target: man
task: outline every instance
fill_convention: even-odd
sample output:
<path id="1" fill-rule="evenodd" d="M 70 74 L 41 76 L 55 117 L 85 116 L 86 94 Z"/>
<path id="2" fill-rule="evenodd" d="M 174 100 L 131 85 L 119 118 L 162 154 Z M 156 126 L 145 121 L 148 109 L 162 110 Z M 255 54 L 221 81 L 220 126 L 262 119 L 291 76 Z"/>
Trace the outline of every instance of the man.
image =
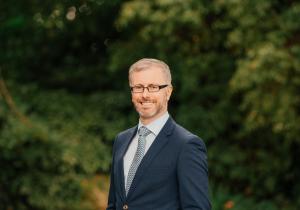
<path id="1" fill-rule="evenodd" d="M 177 124 L 168 114 L 168 102 L 172 93 L 171 74 L 168 65 L 159 60 L 146 58 L 138 61 L 131 66 L 129 70 L 129 83 L 131 90 L 132 101 L 139 116 L 139 121 L 138 125 L 120 133 L 115 140 L 113 150 L 113 159 L 111 171 L 111 179 L 107 210 L 207 210 L 211 209 L 208 193 L 208 174 L 205 145 L 201 139 Z"/>

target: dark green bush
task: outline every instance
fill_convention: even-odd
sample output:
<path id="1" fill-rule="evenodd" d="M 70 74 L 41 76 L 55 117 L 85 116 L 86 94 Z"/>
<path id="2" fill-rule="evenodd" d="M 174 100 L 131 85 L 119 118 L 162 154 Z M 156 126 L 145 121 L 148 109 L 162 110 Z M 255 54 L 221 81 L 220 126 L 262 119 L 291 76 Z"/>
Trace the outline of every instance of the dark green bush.
<path id="1" fill-rule="evenodd" d="M 300 206 L 298 178 L 300 174 L 298 163 L 300 127 L 299 98 L 300 82 L 300 45 L 299 40 L 300 20 L 300 4 L 296 1 L 252 0 L 234 1 L 230 0 L 218 1 L 196 0 L 174 1 L 164 0 L 142 1 L 138 0 L 122 1 L 107 1 L 95 0 L 62 2 L 57 0 L 33 1 L 17 3 L 6 0 L 1 8 L 0 23 L 1 38 L 0 68 L 18 108 L 30 119 L 31 127 L 26 127 L 6 105 L 0 96 L 0 162 L 1 166 L 0 207 L 20 209 L 70 209 L 76 206 L 82 198 L 81 180 L 98 173 L 108 173 L 111 156 L 111 148 L 115 135 L 120 131 L 136 123 L 137 117 L 130 103 L 130 93 L 128 88 L 127 73 L 130 64 L 142 57 L 155 57 L 166 61 L 171 67 L 173 78 L 174 92 L 170 105 L 170 113 L 180 123 L 203 138 L 208 148 L 210 179 L 213 185 L 227 190 L 224 194 L 234 200 L 236 209 L 287 209 Z M 217 208 L 222 210 L 223 202 Z"/>

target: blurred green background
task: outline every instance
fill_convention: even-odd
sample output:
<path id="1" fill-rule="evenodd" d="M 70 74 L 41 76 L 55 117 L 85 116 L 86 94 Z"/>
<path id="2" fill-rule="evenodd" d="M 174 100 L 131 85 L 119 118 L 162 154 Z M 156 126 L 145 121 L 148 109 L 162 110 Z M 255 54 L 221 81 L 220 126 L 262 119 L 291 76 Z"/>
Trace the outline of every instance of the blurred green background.
<path id="1" fill-rule="evenodd" d="M 300 206 L 300 168 L 298 164 L 300 148 L 300 2 L 295 0 L 125 0 L 31 0 L 17 1 L 1 1 L 0 10 L 0 203 L 0 210 L 99 210 L 105 207 L 112 146 L 116 133 L 136 124 L 138 117 L 131 104 L 127 78 L 128 67 L 141 57 L 154 57 L 164 60 L 172 69 L 174 90 L 169 111 L 178 122 L 201 137 L 207 144 L 212 204 L 214 210 L 298 210 Z"/>

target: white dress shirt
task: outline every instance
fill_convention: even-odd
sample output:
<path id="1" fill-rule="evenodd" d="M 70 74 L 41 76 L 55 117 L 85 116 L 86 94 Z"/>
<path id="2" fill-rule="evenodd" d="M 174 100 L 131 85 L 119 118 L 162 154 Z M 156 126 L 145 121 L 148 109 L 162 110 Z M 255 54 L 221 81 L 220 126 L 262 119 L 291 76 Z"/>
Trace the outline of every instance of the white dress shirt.
<path id="1" fill-rule="evenodd" d="M 142 126 L 144 126 L 152 132 L 146 137 L 145 154 L 146 156 L 146 152 L 147 152 L 154 141 L 156 137 L 159 133 L 167 121 L 169 117 L 169 113 L 167 112 L 159 118 L 147 125 L 143 125 L 139 120 L 138 129 Z M 136 134 L 129 146 L 123 159 L 124 169 L 125 186 L 126 186 L 128 173 L 136 151 L 137 150 L 138 142 L 138 134 Z"/>

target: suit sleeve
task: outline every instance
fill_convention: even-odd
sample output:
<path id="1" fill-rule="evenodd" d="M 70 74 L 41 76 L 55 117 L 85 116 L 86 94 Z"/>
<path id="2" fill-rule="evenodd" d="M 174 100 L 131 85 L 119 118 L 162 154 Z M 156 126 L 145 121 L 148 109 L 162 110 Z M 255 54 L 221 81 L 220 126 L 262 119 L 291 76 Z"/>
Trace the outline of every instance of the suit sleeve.
<path id="1" fill-rule="evenodd" d="M 115 149 L 117 137 L 114 142 L 113 150 L 112 155 L 113 158 L 112 159 L 111 171 L 110 178 L 110 184 L 108 200 L 108 204 L 106 210 L 116 210 L 115 201 L 115 192 L 114 175 L 114 163 Z"/>
<path id="2" fill-rule="evenodd" d="M 202 140 L 195 136 L 186 142 L 181 152 L 179 157 L 177 170 L 179 187 L 180 200 L 181 206 L 183 210 L 211 210 L 211 205 L 209 199 L 208 169 L 207 162 L 207 157 L 206 148 Z"/>

